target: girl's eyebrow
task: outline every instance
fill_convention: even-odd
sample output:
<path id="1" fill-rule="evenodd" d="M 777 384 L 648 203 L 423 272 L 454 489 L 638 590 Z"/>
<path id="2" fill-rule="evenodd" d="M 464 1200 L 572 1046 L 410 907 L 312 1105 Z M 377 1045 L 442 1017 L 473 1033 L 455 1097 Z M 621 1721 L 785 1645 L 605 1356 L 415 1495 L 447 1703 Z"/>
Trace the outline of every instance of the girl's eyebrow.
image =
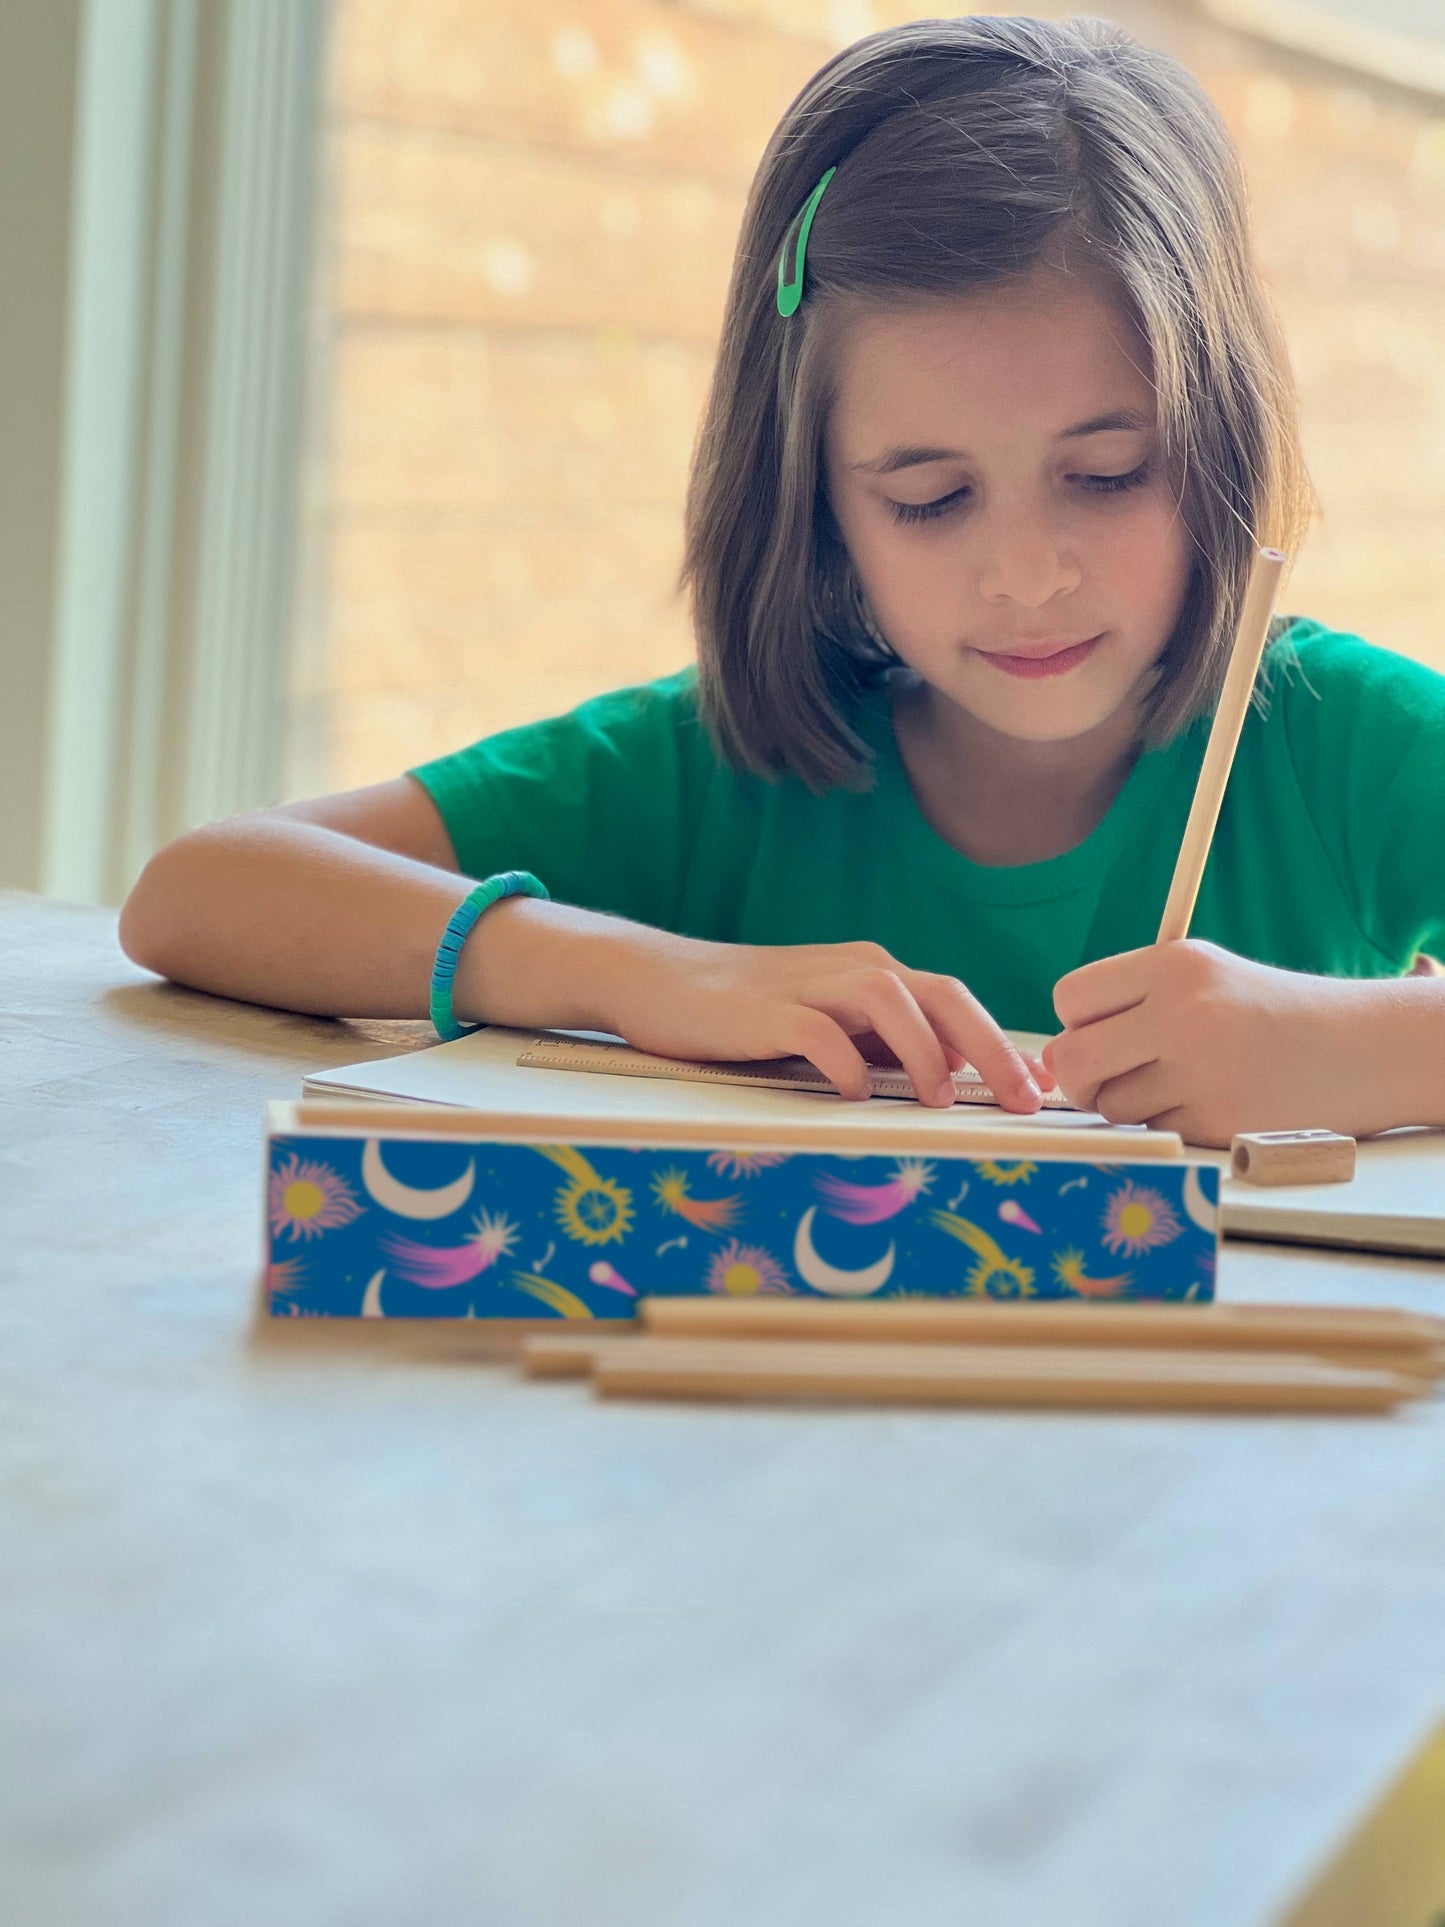
<path id="1" fill-rule="evenodd" d="M 852 469 L 883 475 L 907 468 L 945 460 L 966 459 L 967 451 L 938 446 L 902 445 L 888 450 L 878 458 L 849 464 Z M 1133 409 L 1117 409 L 1097 416 L 1059 432 L 1056 440 L 1074 439 L 1104 432 L 1146 430 L 1153 426 L 1150 416 Z"/>

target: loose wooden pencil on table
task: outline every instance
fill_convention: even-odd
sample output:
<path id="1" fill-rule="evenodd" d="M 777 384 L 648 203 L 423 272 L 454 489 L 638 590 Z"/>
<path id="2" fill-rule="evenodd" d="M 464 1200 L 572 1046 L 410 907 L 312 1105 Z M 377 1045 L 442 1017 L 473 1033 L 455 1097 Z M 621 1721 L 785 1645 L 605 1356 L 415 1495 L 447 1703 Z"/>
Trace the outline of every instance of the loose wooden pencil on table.
<path id="1" fill-rule="evenodd" d="M 1425 1378 L 1385 1369 L 1358 1368 L 1319 1358 L 1256 1352 L 1112 1350 L 1079 1346 L 986 1346 L 663 1338 L 641 1337 L 604 1340 L 574 1351 L 602 1395 L 725 1400 L 805 1400 L 822 1402 L 1212 1411 L 1219 1410 L 1379 1412 L 1425 1394 Z M 529 1372 L 549 1371 L 547 1340 L 531 1340 L 527 1349 Z"/>
<path id="2" fill-rule="evenodd" d="M 1025 1304 L 947 1300 L 846 1301 L 796 1298 L 647 1297 L 639 1301 L 637 1323 L 532 1334 L 523 1346 L 526 1369 L 533 1376 L 587 1376 L 600 1347 L 635 1343 L 638 1335 L 673 1338 L 990 1346 L 1073 1346 L 1089 1349 L 1288 1354 L 1430 1378 L 1445 1373 L 1445 1319 L 1388 1309 L 1297 1305 Z"/>
<path id="3" fill-rule="evenodd" d="M 1290 1352 L 1434 1374 L 1445 1364 L 1445 1319 L 1388 1308 L 1265 1304 L 1007 1303 L 950 1299 L 848 1301 L 798 1298 L 745 1299 L 646 1297 L 639 1303 L 639 1327 L 652 1335 L 792 1338 L 1002 1345 L 1036 1344 L 1161 1349 Z"/>
<path id="4" fill-rule="evenodd" d="M 602 1393 L 658 1396 L 815 1398 L 828 1400 L 1016 1405 L 1111 1406 L 1132 1409 L 1377 1410 L 1424 1393 L 1441 1370 L 1445 1321 L 1380 1310 L 1319 1307 L 1027 1306 L 909 1301 L 856 1304 L 811 1300 L 644 1299 L 639 1307 L 642 1335 L 535 1334 L 525 1346 L 526 1371 L 535 1376 L 591 1376 Z"/>
<path id="5" fill-rule="evenodd" d="M 743 1400 L 804 1400 L 821 1402 L 1211 1411 L 1215 1410 L 1380 1412 L 1423 1394 L 1426 1381 L 1390 1371 L 1344 1367 L 1325 1360 L 1274 1355 L 1094 1350 L 1086 1347 L 987 1347 L 645 1339 L 606 1347 L 594 1360 L 593 1383 L 602 1395 Z"/>

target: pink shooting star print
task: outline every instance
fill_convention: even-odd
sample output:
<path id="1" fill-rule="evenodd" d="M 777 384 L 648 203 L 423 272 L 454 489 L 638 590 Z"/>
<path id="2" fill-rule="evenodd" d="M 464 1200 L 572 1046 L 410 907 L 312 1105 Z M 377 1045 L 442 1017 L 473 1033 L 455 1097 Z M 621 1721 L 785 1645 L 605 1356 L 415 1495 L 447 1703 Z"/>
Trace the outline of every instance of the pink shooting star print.
<path id="1" fill-rule="evenodd" d="M 822 1199 L 824 1211 L 848 1223 L 857 1225 L 876 1224 L 895 1216 L 911 1204 L 931 1186 L 935 1167 L 921 1159 L 900 1159 L 895 1162 L 895 1176 L 881 1185 L 861 1185 L 826 1175 L 815 1180 L 815 1188 Z"/>
<path id="2" fill-rule="evenodd" d="M 475 1216 L 473 1233 L 462 1246 L 435 1247 L 392 1235 L 381 1239 L 382 1250 L 399 1277 L 407 1282 L 431 1290 L 451 1289 L 475 1279 L 511 1252 L 520 1230 L 503 1215 L 495 1216 L 484 1210 Z"/>
<path id="3" fill-rule="evenodd" d="M 589 1267 L 588 1276 L 591 1282 L 600 1287 L 613 1290 L 634 1298 L 638 1295 L 635 1287 L 626 1281 L 608 1261 L 600 1260 L 595 1262 Z"/>
<path id="4" fill-rule="evenodd" d="M 1016 1200 L 1006 1199 L 998 1206 L 997 1215 L 1003 1222 L 1037 1235 L 1043 1235 L 1041 1229 Z"/>

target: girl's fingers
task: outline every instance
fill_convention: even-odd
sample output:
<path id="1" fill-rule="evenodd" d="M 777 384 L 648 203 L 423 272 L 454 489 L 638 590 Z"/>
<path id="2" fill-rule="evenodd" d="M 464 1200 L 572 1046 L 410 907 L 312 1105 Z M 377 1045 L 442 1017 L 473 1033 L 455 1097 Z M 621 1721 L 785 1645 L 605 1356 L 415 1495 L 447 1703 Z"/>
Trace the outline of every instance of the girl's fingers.
<path id="1" fill-rule="evenodd" d="M 908 1075 L 921 1102 L 944 1109 L 957 1100 L 949 1060 L 943 1044 L 913 994 L 901 978 L 888 972 L 879 972 L 861 990 L 875 1029 Z"/>
<path id="2" fill-rule="evenodd" d="M 1151 945 L 1084 965 L 1059 980 L 1054 989 L 1054 1005 L 1058 1021 L 1073 1030 L 1124 1011 L 1142 1003 L 1156 979 L 1164 951 L 1172 946 Z"/>
<path id="3" fill-rule="evenodd" d="M 1068 1032 L 1055 1039 L 1051 1055 L 1060 1083 L 1070 1100 L 1084 1110 L 1097 1110 L 1101 1088 L 1120 1078 L 1150 1066 L 1158 1057 L 1158 1042 L 1151 1019 L 1142 1005 L 1114 1017 L 1100 1020 L 1082 1030 Z"/>
<path id="4" fill-rule="evenodd" d="M 969 1064 L 976 1068 L 1004 1108 L 1030 1115 L 1041 1107 L 1043 1090 L 1057 1081 L 1037 1056 L 1021 1052 L 960 980 L 884 964 L 865 967 L 805 989 L 800 1013 L 812 1010 L 827 1027 L 809 1026 L 809 1045 L 795 1047 L 831 1079 L 845 1096 L 868 1094 L 867 1064 L 893 1060 L 907 1073 L 921 1102 L 945 1109 L 957 1100 L 951 1074 Z"/>
<path id="5" fill-rule="evenodd" d="M 815 1007 L 798 1004 L 789 1014 L 784 1044 L 777 1054 L 803 1056 L 833 1082 L 843 1097 L 856 1100 L 870 1098 L 872 1088 L 868 1064 L 846 1031 L 827 1013 Z"/>
<path id="6" fill-rule="evenodd" d="M 1172 1108 L 1179 1095 L 1163 1066 L 1155 1063 L 1110 1079 L 1093 1093 L 1090 1107 L 1113 1124 L 1147 1124 Z"/>
<path id="7" fill-rule="evenodd" d="M 904 1068 L 921 1102 L 938 1107 L 949 1107 L 957 1098 L 943 1044 L 906 983 L 894 971 L 881 967 L 869 967 L 851 973 L 842 981 L 826 987 L 817 1002 L 852 1032 L 871 1028 Z"/>
<path id="8" fill-rule="evenodd" d="M 1042 1102 L 1042 1090 L 1032 1067 L 1035 1062 L 1019 1050 L 969 990 L 957 979 L 914 973 L 919 1002 L 929 1020 L 947 1042 L 966 1055 L 1004 1108 L 1025 1113 L 1037 1112 Z"/>

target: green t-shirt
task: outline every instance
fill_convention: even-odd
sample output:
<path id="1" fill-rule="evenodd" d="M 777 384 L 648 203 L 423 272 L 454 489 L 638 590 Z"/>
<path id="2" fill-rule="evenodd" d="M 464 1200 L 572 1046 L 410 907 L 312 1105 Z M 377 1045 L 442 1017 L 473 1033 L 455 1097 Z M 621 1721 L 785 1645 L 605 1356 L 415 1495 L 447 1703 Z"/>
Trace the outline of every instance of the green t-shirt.
<path id="1" fill-rule="evenodd" d="M 876 940 L 904 965 L 960 976 L 1004 1026 L 1053 1032 L 1052 986 L 1074 967 L 1154 941 L 1203 753 L 1208 719 L 1138 760 L 1103 821 L 1076 847 L 1050 859 L 1013 867 L 982 866 L 959 853 L 929 824 L 914 799 L 893 731 L 885 685 L 860 698 L 854 726 L 876 755 L 874 788 L 814 795 L 795 777 L 770 781 L 733 771 L 715 753 L 697 711 L 694 669 L 592 699 L 567 715 L 505 731 L 412 770 L 438 805 L 464 872 L 480 878 L 509 867 L 534 871 L 556 899 L 701 938 L 770 945 Z M 1250 958 L 1291 969 L 1355 978 L 1405 973 L 1419 952 L 1445 955 L 1445 675 L 1301 617 L 1269 648 L 1268 712 L 1249 711 L 1190 931 Z"/>

